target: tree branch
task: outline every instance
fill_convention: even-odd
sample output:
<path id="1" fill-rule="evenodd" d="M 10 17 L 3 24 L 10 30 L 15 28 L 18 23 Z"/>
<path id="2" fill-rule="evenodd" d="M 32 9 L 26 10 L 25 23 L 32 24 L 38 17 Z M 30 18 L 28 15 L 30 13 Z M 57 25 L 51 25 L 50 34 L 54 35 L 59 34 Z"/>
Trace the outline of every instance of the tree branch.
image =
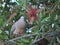
<path id="1" fill-rule="evenodd" d="M 12 39 L 6 42 L 8 42 L 18 40 L 22 38 L 33 36 L 38 35 L 36 34 L 29 34 L 27 35 L 26 35 L 19 37 Z"/>
<path id="2" fill-rule="evenodd" d="M 56 8 L 58 3 L 57 2 L 54 4 L 52 5 L 56 5 L 50 10 L 45 12 L 47 13 L 51 13 L 55 11 L 55 7 Z"/>
<path id="3" fill-rule="evenodd" d="M 32 45 L 36 43 L 42 39 L 44 38 L 39 38 L 41 39 L 35 40 L 29 45 Z"/>

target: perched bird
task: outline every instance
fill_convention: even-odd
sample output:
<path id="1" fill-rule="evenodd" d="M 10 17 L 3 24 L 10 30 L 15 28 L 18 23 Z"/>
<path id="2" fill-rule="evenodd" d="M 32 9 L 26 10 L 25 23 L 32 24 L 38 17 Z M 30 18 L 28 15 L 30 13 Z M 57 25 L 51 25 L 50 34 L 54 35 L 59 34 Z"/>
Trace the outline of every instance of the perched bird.
<path id="1" fill-rule="evenodd" d="M 25 29 L 26 25 L 26 23 L 24 19 L 24 16 L 20 16 L 22 17 L 12 25 L 11 31 L 11 35 L 22 35 Z"/>

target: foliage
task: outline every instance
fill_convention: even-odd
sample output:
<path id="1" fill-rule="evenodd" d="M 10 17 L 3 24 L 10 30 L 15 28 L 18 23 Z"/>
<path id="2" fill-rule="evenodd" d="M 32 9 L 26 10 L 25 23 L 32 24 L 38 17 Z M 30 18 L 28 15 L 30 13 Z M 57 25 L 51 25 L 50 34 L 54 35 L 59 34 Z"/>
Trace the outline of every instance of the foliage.
<path id="1" fill-rule="evenodd" d="M 10 39 L 10 30 L 11 30 L 11 27 L 13 22 L 13 20 L 15 21 L 17 21 L 22 15 L 26 15 L 26 5 L 28 2 L 33 2 L 33 4 L 35 4 L 35 2 L 38 2 L 40 4 L 40 3 L 44 3 L 45 6 L 43 6 L 44 7 L 43 9 L 41 8 L 41 11 L 39 15 L 39 24 L 37 24 L 37 28 L 32 29 L 33 31 L 31 32 L 34 34 L 38 33 L 37 37 L 38 36 L 38 38 L 40 39 L 40 38 L 45 38 L 46 36 L 44 36 L 46 33 L 49 33 L 49 31 L 53 31 L 53 32 L 56 32 L 60 30 L 60 13 L 59 12 L 60 12 L 60 0 L 58 0 L 56 1 L 56 0 L 48 0 L 44 3 L 44 0 L 34 0 L 32 1 L 32 0 L 19 0 L 13 3 L 13 2 L 10 2 L 10 0 L 3 1 L 0 3 L 0 39 L 3 40 L 3 42 L 6 41 Z M 16 43 L 17 45 L 28 45 L 33 42 L 35 38 L 35 36 L 30 36 L 31 37 L 23 38 L 16 41 Z M 16 16 L 9 22 L 6 21 L 9 19 L 10 16 L 13 9 L 16 12 Z M 60 43 L 60 40 L 58 39 L 59 38 L 59 35 L 58 36 L 54 36 L 54 37 L 57 37 L 57 40 Z M 14 9 L 14 7 L 12 8 L 12 6 L 14 6 L 15 4 L 16 8 Z M 56 8 L 54 9 L 54 7 L 56 5 L 57 5 Z M 46 13 L 46 10 L 50 12 Z M 52 7 L 52 5 L 54 6 Z M 52 11 L 54 9 L 54 11 Z M 27 33 L 25 32 L 25 34 Z M 4 3 L 6 3 L 4 4 Z M 45 6 L 47 6 L 45 7 Z M 46 8 L 48 8 L 46 9 Z M 50 11 L 50 10 L 52 10 Z M 15 38 L 13 37 L 13 38 Z M 35 2 L 34 1 L 35 1 Z M 54 5 L 53 5 L 54 4 Z M 51 7 L 52 7 L 52 8 Z M 18 12 L 18 13 L 17 13 Z M 17 15 L 18 15 L 18 16 Z M 49 37 L 50 38 L 50 37 Z M 48 40 L 49 40 L 49 39 Z M 7 44 L 6 45 L 7 45 Z"/>

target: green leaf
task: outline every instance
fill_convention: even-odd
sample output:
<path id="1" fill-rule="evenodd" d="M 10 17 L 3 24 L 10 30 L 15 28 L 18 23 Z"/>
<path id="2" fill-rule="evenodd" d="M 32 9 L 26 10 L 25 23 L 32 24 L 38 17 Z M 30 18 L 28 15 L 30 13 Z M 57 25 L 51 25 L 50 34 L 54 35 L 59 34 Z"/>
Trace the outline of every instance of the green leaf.
<path id="1" fill-rule="evenodd" d="M 0 30 L 0 35 L 2 32 L 2 30 Z"/>
<path id="2" fill-rule="evenodd" d="M 25 43 L 29 43 L 30 42 L 26 39 L 21 39 L 21 41 Z"/>
<path id="3" fill-rule="evenodd" d="M 51 17 L 48 17 L 44 18 L 41 22 L 49 21 L 47 20 Z"/>
<path id="4" fill-rule="evenodd" d="M 60 41 L 58 37 L 56 37 L 58 42 L 59 44 L 60 42 Z"/>
<path id="5" fill-rule="evenodd" d="M 8 36 L 6 35 L 0 35 L 0 39 L 8 39 Z"/>

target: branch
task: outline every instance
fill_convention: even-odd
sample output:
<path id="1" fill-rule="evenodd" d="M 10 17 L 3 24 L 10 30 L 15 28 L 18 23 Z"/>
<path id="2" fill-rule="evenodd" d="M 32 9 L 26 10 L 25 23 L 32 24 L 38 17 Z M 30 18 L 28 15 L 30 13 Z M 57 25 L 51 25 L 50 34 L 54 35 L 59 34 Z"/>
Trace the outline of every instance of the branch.
<path id="1" fill-rule="evenodd" d="M 41 39 L 35 40 L 29 45 L 32 45 L 36 43 L 42 39 L 44 38 L 39 38 Z"/>
<path id="2" fill-rule="evenodd" d="M 30 45 L 34 44 L 35 42 L 40 41 L 36 39 L 39 37 L 37 36 L 39 35 L 37 35 L 33 42 L 32 41 Z"/>
<path id="3" fill-rule="evenodd" d="M 8 20 L 6 21 L 9 22 L 17 15 L 15 11 L 13 14 L 13 11 L 12 13 Z"/>
<path id="4" fill-rule="evenodd" d="M 52 4 L 56 6 L 52 7 L 54 8 L 48 11 L 45 12 L 47 13 L 51 13 L 55 11 L 55 7 L 56 8 L 58 3 L 57 2 L 54 4 Z"/>
<path id="5" fill-rule="evenodd" d="M 26 35 L 19 37 L 12 39 L 6 42 L 16 41 L 14 40 L 19 40 L 19 39 L 31 36 L 34 36 L 38 34 L 29 34 L 27 35 Z"/>

